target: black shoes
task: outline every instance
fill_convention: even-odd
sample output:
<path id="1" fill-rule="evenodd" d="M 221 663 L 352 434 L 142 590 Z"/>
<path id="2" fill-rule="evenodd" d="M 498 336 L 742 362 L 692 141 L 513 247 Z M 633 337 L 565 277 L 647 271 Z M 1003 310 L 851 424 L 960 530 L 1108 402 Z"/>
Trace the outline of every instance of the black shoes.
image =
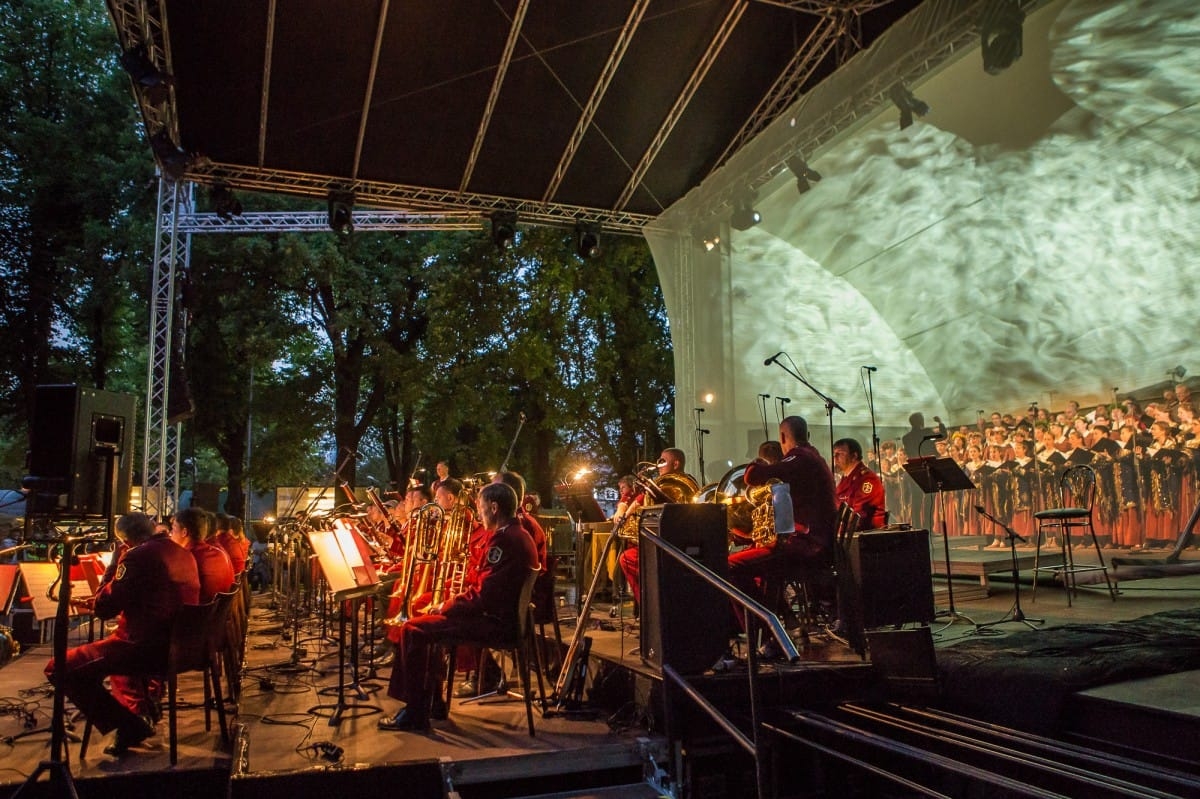
<path id="1" fill-rule="evenodd" d="M 419 716 L 413 711 L 406 707 L 393 716 L 380 719 L 377 724 L 378 729 L 388 731 L 408 731 L 421 732 L 430 730 L 429 718 Z"/>
<path id="2" fill-rule="evenodd" d="M 444 721 L 448 719 L 448 706 L 444 699 L 439 696 L 434 698 L 430 712 L 430 718 L 435 721 Z"/>
<path id="3" fill-rule="evenodd" d="M 119 727 L 116 733 L 115 742 L 105 747 L 103 751 L 107 755 L 119 757 L 124 756 L 133 747 L 139 744 L 154 733 L 154 724 L 151 718 L 147 716 L 138 718 L 138 724 L 127 727 Z"/>

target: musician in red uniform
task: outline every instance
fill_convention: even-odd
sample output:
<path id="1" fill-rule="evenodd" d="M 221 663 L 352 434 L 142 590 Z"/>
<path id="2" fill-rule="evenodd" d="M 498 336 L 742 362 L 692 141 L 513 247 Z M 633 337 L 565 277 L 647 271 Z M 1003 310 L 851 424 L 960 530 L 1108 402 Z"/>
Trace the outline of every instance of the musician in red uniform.
<path id="1" fill-rule="evenodd" d="M 120 616 L 117 629 L 103 640 L 68 649 L 61 675 L 56 675 L 53 659 L 44 670 L 52 682 L 57 680 L 66 696 L 103 734 L 116 729 L 116 741 L 104 751 L 119 756 L 154 732 L 149 706 L 129 706 L 103 686 L 108 675 L 163 673 L 166 667 L 171 622 L 181 605 L 199 602 L 200 581 L 195 559 L 163 534 L 155 534 L 154 522 L 143 513 L 123 515 L 116 523 L 129 548 L 115 570 L 112 581 L 105 584 L 97 594 L 94 605 L 96 615 L 103 620 Z"/>
<path id="2" fill-rule="evenodd" d="M 216 531 L 212 537 L 212 541 L 223 548 L 229 556 L 235 576 L 241 574 L 244 570 L 249 557 L 250 547 L 250 542 L 244 532 L 244 526 L 240 518 L 223 514 L 216 514 Z"/>
<path id="3" fill-rule="evenodd" d="M 217 594 L 229 591 L 233 585 L 235 576 L 231 560 L 224 549 L 211 541 L 209 535 L 210 525 L 209 514 L 200 508 L 189 507 L 174 515 L 170 538 L 189 551 L 196 562 L 200 581 L 200 603 L 210 602 Z"/>
<path id="4" fill-rule="evenodd" d="M 636 602 L 641 605 L 639 548 L 636 544 L 626 548 L 619 558 L 619 565 Z M 662 451 L 657 466 L 658 478 L 670 474 L 684 474 L 686 456 L 683 451 L 677 448 L 667 448 Z M 630 504 L 625 514 L 654 502 L 653 498 L 648 498 L 644 491 L 638 494 Z M 614 520 L 613 535 L 618 533 L 621 520 Z"/>
<path id="5" fill-rule="evenodd" d="M 537 565 L 537 555 L 532 541 L 515 518 L 518 502 L 515 492 L 508 485 L 492 483 L 483 488 L 477 500 L 477 507 L 485 526 L 490 532 L 483 564 L 476 585 L 432 608 L 427 615 L 409 620 L 401 627 L 400 654 L 389 681 L 388 696 L 406 703 L 398 713 L 378 721 L 379 729 L 400 731 L 429 729 L 432 698 L 441 691 L 441 680 L 445 671 L 437 643 L 446 638 L 467 639 L 484 643 L 501 640 L 516 624 L 517 603 L 525 580 Z"/>
<path id="6" fill-rule="evenodd" d="M 833 444 L 833 461 L 834 471 L 841 476 L 836 486 L 836 499 L 838 503 L 846 502 L 860 517 L 859 530 L 879 529 L 887 525 L 887 517 L 882 479 L 863 463 L 861 445 L 854 438 L 842 438 Z"/>
<path id="7" fill-rule="evenodd" d="M 772 477 L 789 485 L 795 532 L 779 535 L 773 545 L 751 547 L 729 555 L 730 582 L 751 596 L 762 596 L 759 584 L 762 578 L 787 578 L 805 569 L 830 563 L 836 522 L 835 492 L 832 472 L 816 449 L 809 443 L 807 423 L 801 416 L 788 416 L 780 422 L 779 429 L 784 458 L 774 465 L 758 458 L 748 466 L 743 479 L 747 486 L 765 485 Z"/>

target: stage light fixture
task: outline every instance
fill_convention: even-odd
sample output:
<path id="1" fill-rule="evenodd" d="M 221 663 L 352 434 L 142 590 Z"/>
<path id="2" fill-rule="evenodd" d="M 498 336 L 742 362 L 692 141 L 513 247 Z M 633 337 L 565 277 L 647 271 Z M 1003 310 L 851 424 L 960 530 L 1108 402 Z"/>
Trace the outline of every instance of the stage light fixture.
<path id="1" fill-rule="evenodd" d="M 761 220 L 761 214 L 753 208 L 753 198 L 745 197 L 738 201 L 734 211 L 730 219 L 730 225 L 735 229 L 741 231 L 747 230 L 758 224 Z"/>
<path id="2" fill-rule="evenodd" d="M 903 130 L 912 124 L 914 115 L 923 117 L 930 112 L 930 106 L 916 97 L 903 83 L 898 82 L 892 86 L 889 92 L 889 96 L 900 112 L 900 129 Z"/>
<path id="3" fill-rule="evenodd" d="M 515 211 L 500 210 L 494 212 L 490 215 L 491 229 L 491 238 L 496 247 L 502 251 L 507 250 L 512 244 L 515 238 L 518 216 Z"/>
<path id="4" fill-rule="evenodd" d="M 243 206 L 226 183 L 218 183 L 211 186 L 209 199 L 214 212 L 218 217 L 227 222 L 236 216 L 241 216 L 243 212 Z"/>
<path id="5" fill-rule="evenodd" d="M 599 224 L 580 221 L 575 224 L 575 232 L 576 254 L 584 260 L 597 257 L 600 253 L 599 238 L 601 229 Z"/>
<path id="6" fill-rule="evenodd" d="M 786 160 L 786 165 L 796 178 L 796 184 L 798 192 L 802 194 L 810 190 L 812 183 L 818 182 L 823 178 L 817 171 L 812 169 L 801 155 L 796 155 Z"/>
<path id="7" fill-rule="evenodd" d="M 982 59 L 985 72 L 991 75 L 999 74 L 1014 64 L 1021 57 L 1023 50 L 1023 27 L 1024 13 L 1018 0 L 989 0 L 981 10 L 979 23 Z"/>
<path id="8" fill-rule="evenodd" d="M 145 44 L 140 44 L 123 52 L 120 58 L 121 63 L 137 87 L 151 104 L 160 105 L 168 99 L 172 78 L 157 68 L 149 57 Z"/>
<path id="9" fill-rule="evenodd" d="M 353 232 L 353 209 L 356 198 L 354 192 L 342 191 L 330 191 L 328 198 L 328 214 L 327 218 L 330 229 L 334 232 L 341 235 L 347 235 Z"/>
<path id="10" fill-rule="evenodd" d="M 179 181 L 184 175 L 189 164 L 189 159 L 186 152 L 176 144 L 165 130 L 161 130 L 150 138 L 150 142 L 154 156 L 158 162 L 163 173 L 173 181 Z"/>

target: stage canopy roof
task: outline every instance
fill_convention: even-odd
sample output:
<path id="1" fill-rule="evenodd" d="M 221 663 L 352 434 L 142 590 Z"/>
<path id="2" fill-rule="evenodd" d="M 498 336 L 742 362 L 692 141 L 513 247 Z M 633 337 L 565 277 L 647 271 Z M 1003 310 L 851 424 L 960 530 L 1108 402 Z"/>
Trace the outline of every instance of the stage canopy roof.
<path id="1" fill-rule="evenodd" d="M 762 130 L 795 100 L 872 41 L 920 0 L 442 0 L 438 2 L 291 0 L 227 0 L 198 3 L 191 0 L 108 0 L 156 154 L 171 170 L 196 182 L 324 198 L 331 192 L 355 192 L 357 204 L 479 224 L 494 210 L 516 210 L 524 221 L 568 225 L 582 219 L 627 232 L 638 232 Z"/>

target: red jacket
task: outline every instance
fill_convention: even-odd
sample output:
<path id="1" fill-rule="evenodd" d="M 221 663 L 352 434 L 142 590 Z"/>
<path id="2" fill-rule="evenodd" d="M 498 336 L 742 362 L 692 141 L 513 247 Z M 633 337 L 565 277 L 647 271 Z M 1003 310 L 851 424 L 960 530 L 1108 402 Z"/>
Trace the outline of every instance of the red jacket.
<path id="1" fill-rule="evenodd" d="M 189 552 L 176 544 L 164 532 L 129 549 L 114 571 L 113 579 L 102 587 L 96 596 L 95 611 L 98 618 L 107 619 L 123 614 L 124 620 L 117 634 L 134 643 L 165 645 L 169 638 L 169 623 L 181 605 L 199 603 L 200 583 L 196 562 Z"/>
<path id="2" fill-rule="evenodd" d="M 200 602 L 205 603 L 210 601 L 219 593 L 229 591 L 233 584 L 235 577 L 232 564 L 226 551 L 219 545 L 205 541 L 192 546 L 189 550 L 197 565 L 200 587 Z"/>
<path id="3" fill-rule="evenodd" d="M 836 486 L 836 498 L 839 503 L 846 502 L 861 518 L 858 528 L 862 530 L 879 529 L 886 525 L 885 499 L 883 485 L 881 479 L 860 461 L 850 473 L 842 477 Z"/>
<path id="4" fill-rule="evenodd" d="M 518 599 L 524 582 L 531 570 L 538 567 L 537 553 L 531 538 L 516 519 L 492 532 L 485 542 L 484 553 L 476 583 L 467 585 L 463 593 L 450 599 L 443 605 L 442 614 L 446 616 L 479 615 L 491 617 L 506 625 L 515 625 Z"/>

